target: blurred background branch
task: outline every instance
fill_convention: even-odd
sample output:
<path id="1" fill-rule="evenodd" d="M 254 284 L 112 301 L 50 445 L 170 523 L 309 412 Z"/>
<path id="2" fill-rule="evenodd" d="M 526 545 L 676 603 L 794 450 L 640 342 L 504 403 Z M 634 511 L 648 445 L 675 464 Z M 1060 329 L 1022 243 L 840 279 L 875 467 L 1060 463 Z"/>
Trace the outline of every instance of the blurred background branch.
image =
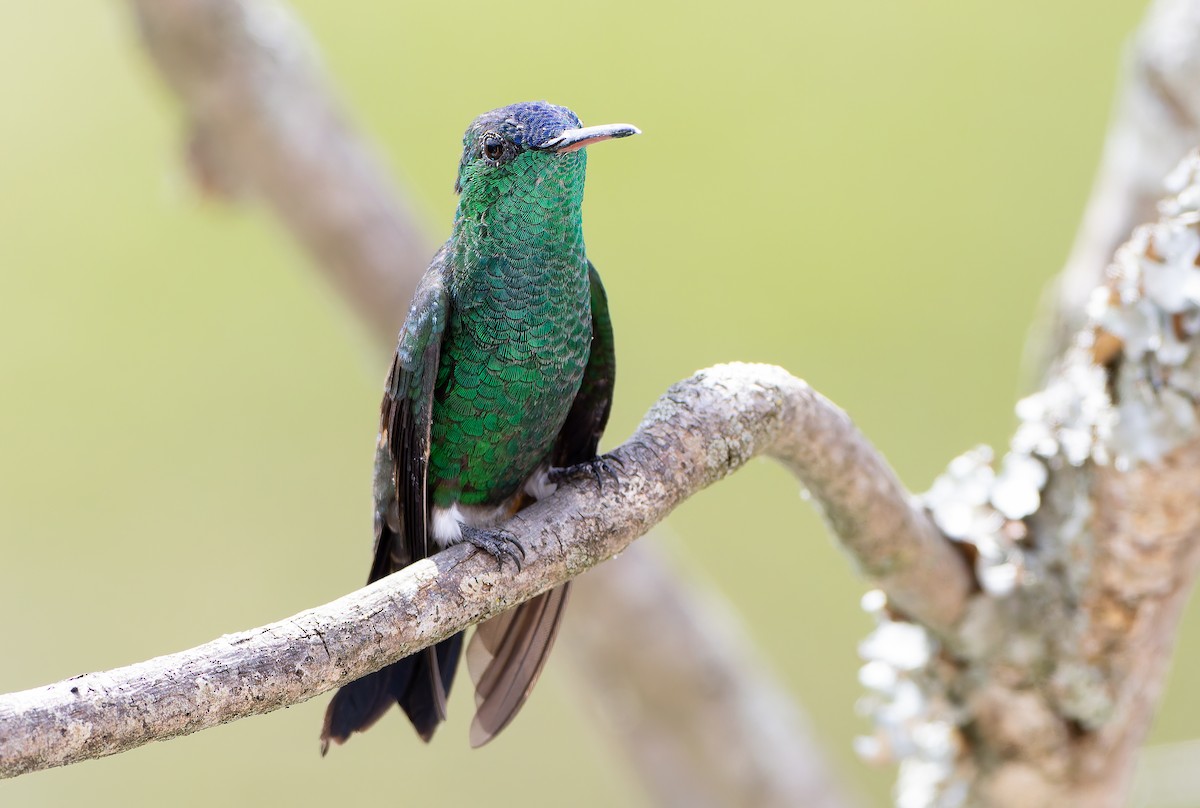
<path id="1" fill-rule="evenodd" d="M 704 585 L 683 583 L 678 569 L 653 545 L 641 542 L 581 579 L 573 600 L 568 647 L 578 676 L 576 691 L 602 729 L 607 730 L 628 765 L 636 772 L 654 804 L 708 808 L 737 805 L 834 807 L 860 804 L 857 789 L 842 781 L 795 699 L 785 692 L 765 655 L 749 642 L 749 632 L 725 600 Z"/>
<path id="2" fill-rule="evenodd" d="M 203 191 L 227 198 L 249 193 L 269 206 L 368 325 L 385 341 L 392 344 L 406 312 L 416 280 L 428 263 L 433 243 L 366 141 L 355 134 L 329 87 L 308 36 L 287 7 L 275 0 L 131 0 L 145 48 L 182 105 L 187 124 L 187 158 L 192 177 Z"/>

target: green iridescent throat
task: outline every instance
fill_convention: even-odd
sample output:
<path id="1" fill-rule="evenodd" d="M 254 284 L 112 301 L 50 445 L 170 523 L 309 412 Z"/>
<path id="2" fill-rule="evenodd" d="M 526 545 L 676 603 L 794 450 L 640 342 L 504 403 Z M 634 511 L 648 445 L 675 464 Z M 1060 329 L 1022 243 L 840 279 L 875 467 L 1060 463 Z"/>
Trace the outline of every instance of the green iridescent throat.
<path id="1" fill-rule="evenodd" d="M 581 209 L 586 162 L 583 151 L 564 155 L 524 150 L 507 163 L 495 166 L 480 162 L 465 165 L 460 176 L 461 193 L 450 248 L 450 292 L 454 299 L 438 376 L 432 423 L 429 485 L 435 505 L 499 503 L 509 498 L 549 454 L 580 384 L 587 361 L 591 336 L 589 279 L 582 232 Z"/>

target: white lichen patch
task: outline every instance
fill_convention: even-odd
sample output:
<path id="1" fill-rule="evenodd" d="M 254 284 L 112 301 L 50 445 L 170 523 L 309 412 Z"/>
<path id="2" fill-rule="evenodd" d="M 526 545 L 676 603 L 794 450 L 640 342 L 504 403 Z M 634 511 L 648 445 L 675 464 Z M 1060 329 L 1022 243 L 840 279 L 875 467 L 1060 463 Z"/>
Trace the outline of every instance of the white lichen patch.
<path id="1" fill-rule="evenodd" d="M 937 650 L 937 642 L 922 626 L 893 618 L 888 614 L 886 596 L 880 591 L 874 590 L 863 596 L 862 607 L 876 619 L 876 627 L 858 647 L 865 664 L 860 668 L 859 681 L 869 691 L 859 702 L 859 711 L 871 718 L 875 728 L 874 735 L 856 738 L 855 750 L 863 759 L 873 763 L 901 762 L 901 770 L 897 788 L 897 805 L 953 807 L 959 803 L 943 799 L 954 790 L 944 787 L 952 782 L 961 747 L 959 731 L 947 701 L 930 695 L 922 674 Z"/>
<path id="2" fill-rule="evenodd" d="M 1045 389 L 1018 402 L 1016 409 L 1019 424 L 1010 445 L 1012 454 L 1045 460 L 1057 459 L 1073 466 L 1080 466 L 1089 461 L 1107 462 L 1108 456 L 1104 447 L 1115 417 L 1107 389 L 1104 369 L 1082 359 L 1082 353 L 1077 349 L 1072 355 L 1076 359 L 1065 364 L 1055 378 Z"/>
<path id="3" fill-rule="evenodd" d="M 1047 480 L 1048 473 L 1045 465 L 1031 455 L 1010 451 L 1004 458 L 1001 472 L 997 477 L 990 493 L 990 502 L 1007 520 L 1020 520 L 1034 513 L 1040 505 L 1040 493 Z"/>
<path id="4" fill-rule="evenodd" d="M 1200 364 L 1193 346 L 1200 331 L 1200 183 L 1200 154 L 1192 151 L 1165 183 L 1173 195 L 1160 204 L 1160 221 L 1140 228 L 1117 252 L 1108 271 L 1108 284 L 1095 292 L 1087 310 L 1092 327 L 1080 342 L 1079 350 L 1093 350 L 1102 340 L 1115 338 L 1120 345 L 1119 363 L 1105 357 L 1113 375 L 1109 382 L 1114 398 L 1110 428 L 1099 437 L 1119 468 L 1127 468 L 1138 462 L 1153 462 L 1197 435 L 1196 399 L 1200 392 Z"/>
<path id="5" fill-rule="evenodd" d="M 1020 520 L 1036 511 L 1047 476 L 1045 464 L 1031 455 L 1013 452 L 1006 456 L 998 476 L 991 467 L 992 453 L 989 447 L 981 446 L 954 459 L 945 473 L 938 477 L 923 499 L 935 523 L 947 537 L 975 548 L 975 573 L 980 585 L 988 594 L 999 597 L 1010 594 L 1026 575 L 1024 555 L 1018 541 L 1026 535 Z"/>
<path id="6" fill-rule="evenodd" d="M 865 660 L 874 661 L 900 671 L 913 671 L 925 666 L 929 661 L 933 648 L 932 640 L 925 629 L 915 624 L 901 621 L 882 620 L 874 631 L 859 644 L 859 655 Z"/>

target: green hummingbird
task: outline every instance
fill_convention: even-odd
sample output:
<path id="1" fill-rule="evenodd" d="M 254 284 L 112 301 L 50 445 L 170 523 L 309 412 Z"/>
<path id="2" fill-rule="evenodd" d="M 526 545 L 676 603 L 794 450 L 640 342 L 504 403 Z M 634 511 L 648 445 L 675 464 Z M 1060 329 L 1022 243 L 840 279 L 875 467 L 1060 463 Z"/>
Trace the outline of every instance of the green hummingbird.
<path id="1" fill-rule="evenodd" d="M 496 528 L 520 508 L 551 493 L 559 481 L 587 470 L 600 474 L 596 449 L 610 412 L 615 370 L 613 335 L 604 288 L 585 251 L 581 214 L 587 145 L 640 133 L 628 124 L 583 127 L 572 110 L 542 101 L 513 104 L 481 115 L 466 130 L 455 189 L 459 196 L 452 233 L 423 276 L 401 332 L 384 391 L 374 474 L 375 544 L 370 583 L 454 543 L 468 542 L 499 560 L 519 564 L 524 552 L 513 536 Z M 483 745 L 509 724 L 533 688 L 555 639 L 569 591 L 566 583 L 477 626 L 466 653 L 476 692 L 477 711 L 469 734 L 473 747 Z M 342 687 L 328 706 L 321 735 L 322 752 L 375 722 L 397 702 L 426 742 L 446 716 L 446 703 L 462 649 L 463 632 Z"/>

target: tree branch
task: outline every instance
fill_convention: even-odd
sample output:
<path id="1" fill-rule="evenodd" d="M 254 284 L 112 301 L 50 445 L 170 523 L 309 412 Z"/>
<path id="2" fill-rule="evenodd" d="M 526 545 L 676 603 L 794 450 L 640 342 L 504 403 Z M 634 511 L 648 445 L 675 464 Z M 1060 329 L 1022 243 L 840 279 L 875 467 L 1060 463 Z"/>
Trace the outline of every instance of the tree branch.
<path id="1" fill-rule="evenodd" d="M 1047 363 L 1060 355 L 1084 322 L 1084 309 L 1091 291 L 1103 281 L 1103 274 L 1114 252 L 1136 225 L 1152 220 L 1164 177 L 1200 139 L 1200 7 L 1188 0 L 1155 0 L 1130 44 L 1122 82 L 1091 194 L 1067 263 L 1054 282 L 1054 337 L 1040 346 Z"/>
<path id="2" fill-rule="evenodd" d="M 375 152 L 351 129 L 327 85 L 313 49 L 298 22 L 276 0 L 131 0 L 146 49 L 185 109 L 189 124 L 189 166 L 202 189 L 229 197 L 245 192 L 261 196 L 387 345 L 393 344 L 418 278 L 434 251 L 410 207 L 391 184 Z"/>
<path id="3" fill-rule="evenodd" d="M 224 637 L 197 648 L 108 672 L 88 674 L 49 686 L 0 697 L 0 775 L 7 776 L 106 755 L 303 701 L 375 670 L 563 582 L 621 551 L 688 497 L 739 468 L 756 455 L 768 454 L 794 470 L 823 500 L 833 523 L 849 526 L 856 547 L 874 552 L 881 546 L 894 561 L 882 572 L 906 594 L 953 587 L 953 565 L 940 570 L 923 561 L 924 552 L 939 552 L 928 531 L 910 528 L 925 523 L 887 468 L 840 410 L 783 370 L 771 366 L 735 364 L 714 367 L 672 387 L 650 410 L 632 438 L 610 456 L 622 471 L 620 486 L 600 490 L 590 481 L 574 483 L 518 514 L 506 527 L 521 537 L 529 559 L 522 571 L 500 570 L 489 556 L 458 545 L 336 601 L 264 627 Z M 802 439 L 807 434 L 817 443 L 848 447 L 859 466 L 828 462 Z M 910 605 L 940 621 L 962 606 L 941 595 L 925 604 L 915 597 Z"/>
<path id="4" fill-rule="evenodd" d="M 865 644 L 864 683 L 877 692 L 873 708 L 879 732 L 866 749 L 901 760 L 900 800 L 966 800 L 969 805 L 1118 806 L 1128 787 L 1136 755 L 1162 690 L 1180 615 L 1200 565 L 1200 413 L 1200 154 L 1193 152 L 1168 179 L 1172 196 L 1161 202 L 1159 222 L 1138 229 L 1119 251 L 1087 308 L 1088 323 L 1041 391 L 1017 405 L 1021 423 L 998 473 L 990 468 L 990 452 L 976 451 L 954 461 L 925 498 L 938 525 L 973 555 L 980 587 L 948 642 L 933 640 L 898 613 L 874 607 L 881 624 Z"/>

